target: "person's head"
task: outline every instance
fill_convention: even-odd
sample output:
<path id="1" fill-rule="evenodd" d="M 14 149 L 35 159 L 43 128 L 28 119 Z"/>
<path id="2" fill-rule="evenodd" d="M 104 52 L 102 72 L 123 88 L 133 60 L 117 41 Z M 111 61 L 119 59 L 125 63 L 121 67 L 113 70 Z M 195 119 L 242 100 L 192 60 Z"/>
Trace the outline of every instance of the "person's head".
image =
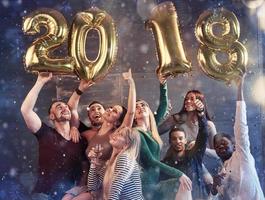
<path id="1" fill-rule="evenodd" d="M 69 107 L 64 101 L 58 100 L 56 100 L 51 103 L 51 104 L 48 111 L 50 120 L 58 122 L 69 121 L 71 120 L 71 112 Z"/>
<path id="2" fill-rule="evenodd" d="M 137 131 L 127 127 L 123 127 L 110 136 L 110 144 L 115 148 L 121 151 L 126 151 L 129 155 L 131 159 L 136 159 L 138 155 L 140 144 L 140 136 L 138 132 Z"/>
<path id="3" fill-rule="evenodd" d="M 119 150 L 119 152 L 114 158 L 113 162 L 109 163 L 108 163 L 105 174 L 103 182 L 103 188 L 104 194 L 103 192 L 104 199 L 109 199 L 109 194 L 114 178 L 118 177 L 114 177 L 114 173 L 118 158 L 123 153 L 127 153 L 125 154 L 129 156 L 130 162 L 136 162 L 136 160 L 138 156 L 140 145 L 141 139 L 140 141 L 140 136 L 137 130 L 132 130 L 131 128 L 125 127 L 124 128 L 118 129 L 114 134 L 110 136 L 110 143 L 114 149 Z M 134 169 L 134 165 L 130 164 L 126 166 L 126 175 L 124 178 L 125 180 L 130 176 Z"/>
<path id="4" fill-rule="evenodd" d="M 213 143 L 214 141 L 214 148 L 218 156 L 224 161 L 230 158 L 231 157 L 235 147 L 234 143 L 234 139 L 231 135 L 223 133 L 219 133 L 215 135 L 214 138 Z"/>
<path id="5" fill-rule="evenodd" d="M 99 102 L 98 101 L 94 101 L 90 103 L 87 108 L 88 116 L 89 119 L 93 127 L 94 126 L 98 126 L 102 125 L 103 121 L 102 116 L 105 111 L 105 109 L 103 105 Z"/>
<path id="6" fill-rule="evenodd" d="M 183 113 L 192 112 L 196 110 L 195 104 L 195 100 L 198 99 L 204 104 L 204 111 L 207 119 L 210 120 L 212 120 L 211 119 L 208 113 L 207 108 L 206 100 L 203 94 L 203 93 L 198 90 L 191 90 L 187 92 L 184 99 L 183 105 L 179 113 Z"/>
<path id="7" fill-rule="evenodd" d="M 136 122 L 139 119 L 141 119 L 145 117 L 149 117 L 150 113 L 150 109 L 148 103 L 146 101 L 142 100 L 137 100 L 136 103 L 136 107 L 135 116 Z"/>
<path id="8" fill-rule="evenodd" d="M 174 127 L 169 133 L 169 143 L 173 149 L 177 152 L 180 152 L 185 151 L 186 146 L 187 142 L 186 135 L 184 129 L 178 127 Z"/>
<path id="9" fill-rule="evenodd" d="M 125 116 L 127 112 L 127 109 L 125 107 L 118 105 L 114 105 L 114 106 L 107 108 L 103 115 L 103 119 L 109 123 L 115 124 L 114 125 L 117 129 L 122 123 Z"/>
<path id="10" fill-rule="evenodd" d="M 148 104 L 148 103 L 143 100 L 137 100 L 136 103 L 136 110 L 134 120 L 134 126 L 138 126 L 138 122 L 147 118 L 148 118 L 148 128 L 151 132 L 152 133 L 152 137 L 156 140 L 160 147 L 161 149 L 163 144 L 163 143 L 161 139 L 157 129 L 157 125 L 155 119 L 155 118 Z"/>

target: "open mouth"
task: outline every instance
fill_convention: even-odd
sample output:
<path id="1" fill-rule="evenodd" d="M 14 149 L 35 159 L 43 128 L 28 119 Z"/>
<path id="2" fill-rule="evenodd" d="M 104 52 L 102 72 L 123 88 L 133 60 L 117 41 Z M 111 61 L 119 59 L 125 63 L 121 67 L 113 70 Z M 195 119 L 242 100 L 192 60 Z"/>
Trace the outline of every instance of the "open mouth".
<path id="1" fill-rule="evenodd" d="M 94 118 L 96 119 L 100 119 L 101 117 L 101 115 L 95 115 Z"/>
<path id="2" fill-rule="evenodd" d="M 70 112 L 62 112 L 62 115 L 70 115 Z"/>

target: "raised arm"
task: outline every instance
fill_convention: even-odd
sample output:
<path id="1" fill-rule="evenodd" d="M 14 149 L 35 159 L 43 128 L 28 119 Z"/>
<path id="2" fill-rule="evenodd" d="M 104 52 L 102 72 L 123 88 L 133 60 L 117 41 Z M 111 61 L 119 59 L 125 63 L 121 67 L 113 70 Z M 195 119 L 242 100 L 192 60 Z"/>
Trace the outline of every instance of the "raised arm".
<path id="1" fill-rule="evenodd" d="M 159 105 L 155 115 L 155 119 L 157 124 L 159 125 L 164 118 L 165 120 L 165 118 L 167 114 L 169 105 L 168 100 L 168 94 L 167 83 L 165 77 L 161 76 L 159 76 L 160 88 L 160 96 Z M 165 133 L 164 131 L 163 133 Z"/>
<path id="2" fill-rule="evenodd" d="M 88 81 L 81 79 L 79 86 L 75 90 L 72 95 L 68 101 L 68 105 L 70 108 L 72 113 L 71 120 L 71 126 L 77 127 L 78 129 L 79 125 L 79 120 L 78 107 L 81 95 L 82 95 L 85 90 L 94 84 L 94 82 L 90 81 Z"/>
<path id="3" fill-rule="evenodd" d="M 129 86 L 129 94 L 128 99 L 127 112 L 124 119 L 122 124 L 121 127 L 125 127 L 124 126 L 128 127 L 132 127 L 136 106 L 136 92 L 134 79 L 132 77 L 131 69 L 129 69 L 129 71 L 125 73 L 123 73 L 123 76 L 125 80 L 128 80 Z"/>
<path id="4" fill-rule="evenodd" d="M 36 82 L 24 100 L 21 106 L 21 112 L 25 122 L 28 128 L 32 133 L 36 133 L 41 127 L 41 120 L 37 114 L 38 113 L 34 112 L 34 107 L 36 103 L 39 93 L 42 88 L 52 77 L 52 73 L 39 73 L 38 77 Z"/>
<path id="5" fill-rule="evenodd" d="M 191 153 L 195 154 L 202 161 L 206 149 L 208 134 L 207 121 L 206 117 L 204 113 L 204 106 L 201 101 L 197 99 L 196 101 L 195 99 L 195 104 L 196 106 L 198 119 L 199 127 L 198 135 L 197 136 L 194 147 L 192 148 Z"/>
<path id="6" fill-rule="evenodd" d="M 243 87 L 245 74 L 243 77 L 236 80 L 237 88 L 237 92 L 238 92 L 237 96 L 236 111 L 234 129 L 235 141 L 236 151 L 241 151 L 244 153 L 250 153 L 250 144 L 249 139 L 247 122 L 246 109 L 246 105 L 244 100 L 243 91 Z"/>

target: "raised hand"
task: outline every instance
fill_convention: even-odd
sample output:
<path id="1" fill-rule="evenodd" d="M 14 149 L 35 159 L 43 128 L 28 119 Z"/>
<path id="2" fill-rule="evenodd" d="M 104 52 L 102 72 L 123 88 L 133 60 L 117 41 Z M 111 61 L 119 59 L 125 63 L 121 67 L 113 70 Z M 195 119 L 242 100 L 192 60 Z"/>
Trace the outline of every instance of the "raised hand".
<path id="1" fill-rule="evenodd" d="M 158 77 L 160 84 L 163 85 L 167 82 L 166 81 L 167 78 L 161 74 L 159 74 Z"/>
<path id="2" fill-rule="evenodd" d="M 129 80 L 127 81 L 134 79 L 132 77 L 131 68 L 127 71 L 129 72 L 126 72 L 122 73 L 122 75 L 124 79 L 125 80 Z"/>
<path id="3" fill-rule="evenodd" d="M 43 84 L 44 84 L 51 80 L 52 78 L 52 73 L 50 72 L 40 72 L 39 74 L 38 72 L 38 77 L 37 82 L 39 82 Z"/>
<path id="4" fill-rule="evenodd" d="M 83 92 L 90 87 L 96 83 L 91 80 L 87 81 L 88 80 L 81 79 L 79 86 L 79 90 L 81 90 Z"/>
<path id="5" fill-rule="evenodd" d="M 194 102 L 196 110 L 199 112 L 203 112 L 204 110 L 204 105 L 201 100 L 197 99 L 194 101 Z"/>

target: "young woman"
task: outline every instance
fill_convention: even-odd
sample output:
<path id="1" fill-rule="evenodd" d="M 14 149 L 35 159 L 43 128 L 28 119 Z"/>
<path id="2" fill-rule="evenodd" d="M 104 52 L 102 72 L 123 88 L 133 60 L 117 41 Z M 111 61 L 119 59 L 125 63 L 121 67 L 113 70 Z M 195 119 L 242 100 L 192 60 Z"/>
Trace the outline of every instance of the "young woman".
<path id="1" fill-rule="evenodd" d="M 133 122 L 135 110 L 136 93 L 135 89 L 135 85 L 134 81 L 132 77 L 131 71 L 130 69 L 127 73 L 123 73 L 123 78 L 128 81 L 130 86 L 129 90 L 128 105 L 128 111 L 123 107 L 119 105 L 116 105 L 107 109 L 104 113 L 102 117 L 103 118 L 103 122 L 97 134 L 90 140 L 86 151 L 87 155 L 90 151 L 98 145 L 102 146 L 101 155 L 99 162 L 103 165 L 106 161 L 110 159 L 112 152 L 112 147 L 109 141 L 109 137 L 119 128 L 126 127 L 131 127 Z M 86 187 L 76 187 L 66 192 L 67 193 L 63 199 L 63 200 L 78 199 L 86 199 L 86 196 L 90 196 L 89 193 L 83 193 L 83 191 L 86 191 Z M 72 112 L 74 116 L 73 124 L 78 127 L 79 120 L 77 110 L 78 105 L 72 104 L 75 112 Z M 79 90 L 82 90 L 82 92 L 86 89 L 91 86 L 91 83 L 81 80 L 82 83 L 80 83 Z M 76 129 L 75 127 L 75 131 L 79 131 Z"/>
<path id="2" fill-rule="evenodd" d="M 158 133 L 157 127 L 157 123 L 162 120 L 166 113 L 167 109 L 167 101 L 161 101 L 162 100 L 167 98 L 162 97 L 167 95 L 166 91 L 166 85 L 161 78 L 160 80 L 160 104 L 156 115 L 154 116 L 149 106 L 145 101 L 141 100 L 136 102 L 135 122 L 135 127 L 139 134 L 141 139 L 140 156 L 140 165 L 142 168 L 143 173 L 141 178 L 142 182 L 143 192 L 145 199 L 160 199 L 158 200 L 165 199 L 169 200 L 172 199 L 176 199 L 180 200 L 183 199 L 188 200 L 189 198 L 185 195 L 187 194 L 190 198 L 191 183 L 190 179 L 184 174 L 180 171 L 165 164 L 160 161 L 160 151 L 163 143 Z M 159 181 L 160 172 L 164 173 L 168 175 L 173 178 L 163 181 Z M 176 196 L 177 191 L 181 191 L 182 194 L 178 193 Z"/>
<path id="3" fill-rule="evenodd" d="M 120 129 L 110 136 L 110 143 L 113 148 L 112 154 L 110 160 L 107 162 L 106 167 L 101 167 L 100 173 L 98 173 L 97 167 L 98 163 L 97 159 L 100 155 L 99 151 L 92 150 L 89 154 L 91 161 L 91 167 L 89 172 L 88 181 L 88 190 L 92 192 L 92 191 L 96 191 L 100 188 L 103 182 L 103 199 L 105 200 L 110 199 L 117 200 L 121 199 L 132 200 L 134 199 L 141 200 L 143 199 L 141 183 L 140 174 L 140 170 L 136 160 L 138 155 L 140 144 L 140 137 L 137 131 L 132 131 L 132 128 L 125 127 Z"/>
<path id="4" fill-rule="evenodd" d="M 215 134 L 216 136 L 216 130 L 215 126 L 210 117 L 207 110 L 207 107 L 204 95 L 199 91 L 197 90 L 191 90 L 186 93 L 184 100 L 183 105 L 181 109 L 178 113 L 172 115 L 165 120 L 159 127 L 159 133 L 162 134 L 169 131 L 175 126 L 177 125 L 184 129 L 187 136 L 188 141 L 195 141 L 198 134 L 198 119 L 195 107 L 195 100 L 198 99 L 205 105 L 205 112 L 204 110 L 207 120 L 209 134 L 208 145 L 209 149 L 213 149 L 213 139 Z"/>

